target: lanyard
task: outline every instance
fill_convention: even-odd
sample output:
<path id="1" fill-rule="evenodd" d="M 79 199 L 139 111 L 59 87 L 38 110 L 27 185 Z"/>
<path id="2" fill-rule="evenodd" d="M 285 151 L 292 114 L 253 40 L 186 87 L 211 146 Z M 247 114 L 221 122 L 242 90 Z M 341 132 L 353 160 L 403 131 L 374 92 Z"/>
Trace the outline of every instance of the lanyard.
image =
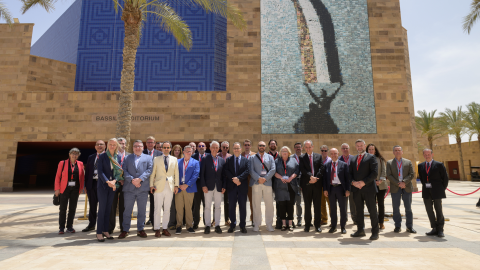
<path id="1" fill-rule="evenodd" d="M 273 159 L 276 159 L 278 155 L 278 151 L 275 155 L 271 154 L 271 151 L 270 154 L 271 155 L 275 158 Z"/>
<path id="2" fill-rule="evenodd" d="M 215 167 L 215 171 L 217 171 L 217 167 L 218 157 L 213 158 L 212 156 L 214 163 Z"/>
<path id="3" fill-rule="evenodd" d="M 334 173 L 334 177 L 336 177 L 336 173 L 338 164 L 338 162 L 332 162 L 332 172 Z"/>
<path id="4" fill-rule="evenodd" d="M 245 158 L 247 158 L 248 159 L 250 155 L 251 154 L 245 154 Z"/>
<path id="5" fill-rule="evenodd" d="M 150 154 L 153 158 L 154 151 L 156 150 L 152 150 Z"/>
<path id="6" fill-rule="evenodd" d="M 299 159 L 297 155 L 295 153 L 295 158 L 297 162 L 298 163 L 299 163 Z"/>
<path id="7" fill-rule="evenodd" d="M 357 172 L 359 168 L 359 166 L 364 155 L 360 155 L 359 159 L 358 157 L 357 166 Z"/>
<path id="8" fill-rule="evenodd" d="M 426 162 L 426 167 L 428 167 L 428 169 L 426 169 L 427 177 L 427 182 L 429 182 L 429 172 L 431 168 L 431 164 L 430 166 L 428 166 L 429 162 Z"/>
<path id="9" fill-rule="evenodd" d="M 71 168 L 72 172 L 71 176 L 71 180 L 73 180 L 73 176 L 76 163 L 76 160 L 74 164 L 71 164 Z"/>
<path id="10" fill-rule="evenodd" d="M 347 167 L 349 164 L 349 155 L 348 157 L 344 156 L 343 156 L 344 158 L 344 162 L 347 163 Z"/>
<path id="11" fill-rule="evenodd" d="M 185 177 L 186 168 L 188 167 L 189 159 L 185 164 L 185 159 L 184 161 L 184 165 L 183 176 Z"/>
<path id="12" fill-rule="evenodd" d="M 400 167 L 398 162 L 397 160 L 398 175 L 400 178 L 401 174 L 401 170 L 403 165 L 403 161 L 400 162 Z"/>
<path id="13" fill-rule="evenodd" d="M 323 164 L 325 164 L 328 160 L 328 156 L 325 160 L 324 162 L 323 160 Z"/>
<path id="14" fill-rule="evenodd" d="M 286 162 L 287 161 L 283 160 L 285 175 L 286 177 L 287 175 L 287 169 Z"/>
<path id="15" fill-rule="evenodd" d="M 262 165 L 262 169 L 265 169 L 263 163 L 264 165 L 264 159 L 262 155 L 261 157 Z"/>
<path id="16" fill-rule="evenodd" d="M 203 155 L 199 155 L 199 160 L 201 163 L 202 157 L 204 157 L 204 153 Z"/>
<path id="17" fill-rule="evenodd" d="M 123 163 L 125 156 L 125 152 L 122 156 L 120 165 L 123 165 Z"/>

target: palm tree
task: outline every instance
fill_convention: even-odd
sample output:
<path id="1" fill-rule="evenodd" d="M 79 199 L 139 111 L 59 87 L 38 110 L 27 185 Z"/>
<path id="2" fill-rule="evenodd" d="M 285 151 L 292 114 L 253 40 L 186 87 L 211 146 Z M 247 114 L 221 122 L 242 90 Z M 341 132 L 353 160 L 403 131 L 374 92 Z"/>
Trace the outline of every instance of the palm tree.
<path id="1" fill-rule="evenodd" d="M 188 50 L 192 47 L 192 43 L 191 32 L 188 26 L 176 12 L 172 9 L 167 0 L 112 0 L 115 5 L 115 9 L 118 13 L 118 7 L 122 10 L 121 20 L 124 21 L 125 33 L 123 55 L 123 66 L 121 77 L 119 104 L 117 119 L 116 136 L 126 138 L 128 144 L 130 139 L 132 108 L 134 96 L 133 93 L 135 73 L 135 60 L 144 21 L 150 16 L 154 16 L 163 30 L 172 34 L 179 43 Z M 180 3 L 187 5 L 196 5 L 202 7 L 205 11 L 214 13 L 227 18 L 238 28 L 243 30 L 247 25 L 239 9 L 230 4 L 225 0 L 176 0 Z M 24 0 L 24 5 L 23 12 L 36 5 L 40 5 L 44 6 L 47 3 L 53 4 L 56 0 Z"/>
<path id="2" fill-rule="evenodd" d="M 480 0 L 472 0 L 471 4 L 470 5 L 470 13 L 466 16 L 464 17 L 463 28 L 464 32 L 470 33 L 473 26 L 476 22 L 480 14 Z"/>
<path id="3" fill-rule="evenodd" d="M 443 130 L 450 135 L 455 136 L 456 141 L 459 151 L 460 165 L 460 169 L 464 178 L 465 178 L 465 174 L 463 156 L 461 142 L 461 137 L 467 133 L 466 126 L 466 114 L 462 110 L 462 106 L 460 106 L 455 110 L 451 110 L 447 108 L 444 113 L 440 113 L 441 117 L 438 120 L 438 126 Z"/>
<path id="4" fill-rule="evenodd" d="M 437 124 L 437 118 L 435 118 L 436 109 L 430 112 L 428 112 L 425 110 L 422 111 L 416 111 L 419 116 L 415 116 L 415 121 L 417 129 L 418 130 L 420 131 L 422 136 L 427 136 L 428 143 L 430 149 L 433 149 L 433 141 L 437 139 L 444 134 L 438 127 Z"/>
<path id="5" fill-rule="evenodd" d="M 11 15 L 9 11 L 4 3 L 0 1 L 0 20 L 4 20 L 11 26 L 13 22 Z"/>
<path id="6" fill-rule="evenodd" d="M 469 141 L 471 141 L 472 137 L 477 134 L 477 138 L 480 148 L 480 104 L 473 102 L 471 102 L 471 103 L 467 105 L 466 120 L 466 126 L 468 131 L 467 132 L 469 136 Z"/>

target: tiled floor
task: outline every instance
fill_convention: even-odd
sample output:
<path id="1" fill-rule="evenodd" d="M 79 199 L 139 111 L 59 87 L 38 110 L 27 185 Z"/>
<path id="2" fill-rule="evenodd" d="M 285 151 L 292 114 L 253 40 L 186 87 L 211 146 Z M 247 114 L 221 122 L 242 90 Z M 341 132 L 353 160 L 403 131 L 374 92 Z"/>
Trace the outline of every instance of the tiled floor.
<path id="1" fill-rule="evenodd" d="M 58 208 L 52 205 L 52 194 L 48 192 L 17 192 L 13 193 L 0 193 L 0 269 L 184 269 L 248 269 L 395 269 L 479 269 L 480 261 L 480 208 L 475 208 L 480 192 L 463 197 L 447 192 L 447 199 L 443 201 L 445 216 L 451 220 L 446 222 L 444 239 L 424 236 L 430 230 L 420 193 L 413 195 L 414 226 L 418 234 L 401 233 L 393 233 L 394 228 L 392 219 L 384 224 L 386 229 L 381 232 L 379 241 L 369 241 L 370 222 L 366 216 L 366 225 L 367 237 L 358 240 L 349 236 L 356 228 L 349 222 L 346 236 L 339 233 L 328 234 L 326 225 L 323 233 L 303 233 L 303 227 L 295 229 L 294 232 L 267 232 L 264 225 L 259 233 L 255 233 L 250 226 L 246 235 L 238 233 L 230 234 L 226 233 L 227 228 L 223 226 L 224 233 L 220 235 L 213 233 L 205 235 L 201 226 L 196 234 L 184 233 L 178 236 L 154 238 L 151 229 L 147 229 L 148 239 L 142 239 L 136 236 L 136 226 L 133 220 L 131 235 L 123 240 L 115 239 L 100 243 L 96 241 L 94 232 L 84 233 L 80 232 L 88 222 L 83 220 L 75 220 L 76 234 L 58 235 Z M 480 183 L 458 182 L 451 181 L 449 188 L 457 193 L 468 193 L 480 187 Z M 85 202 L 82 194 L 78 202 L 77 217 L 83 215 Z M 386 213 L 392 212 L 390 195 L 386 200 Z M 113 236 L 119 234 L 118 229 Z"/>

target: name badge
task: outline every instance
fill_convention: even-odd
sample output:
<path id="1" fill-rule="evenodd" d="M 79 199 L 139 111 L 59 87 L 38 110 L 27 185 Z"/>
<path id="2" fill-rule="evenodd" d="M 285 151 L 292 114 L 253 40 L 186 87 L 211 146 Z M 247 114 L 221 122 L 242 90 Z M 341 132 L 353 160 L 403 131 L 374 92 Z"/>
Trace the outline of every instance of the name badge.
<path id="1" fill-rule="evenodd" d="M 182 178 L 182 183 L 185 184 L 185 177 Z"/>
<path id="2" fill-rule="evenodd" d="M 94 170 L 94 174 L 98 174 L 97 170 Z"/>
<path id="3" fill-rule="evenodd" d="M 262 170 L 261 173 L 261 175 L 262 177 L 266 175 L 267 173 L 267 171 L 266 170 Z"/>
<path id="4" fill-rule="evenodd" d="M 282 179 L 284 180 L 288 180 L 289 177 L 287 176 L 283 176 Z"/>
<path id="5" fill-rule="evenodd" d="M 432 188 L 432 187 L 431 183 L 426 183 L 426 188 Z"/>
<path id="6" fill-rule="evenodd" d="M 75 186 L 76 183 L 73 181 L 74 182 L 70 181 L 68 182 L 68 186 Z"/>

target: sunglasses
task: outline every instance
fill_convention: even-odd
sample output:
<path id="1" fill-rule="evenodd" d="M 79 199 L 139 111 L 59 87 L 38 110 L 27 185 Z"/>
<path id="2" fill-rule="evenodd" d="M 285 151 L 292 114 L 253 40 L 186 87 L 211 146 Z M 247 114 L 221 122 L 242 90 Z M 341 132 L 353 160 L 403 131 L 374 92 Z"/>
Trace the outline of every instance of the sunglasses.
<path id="1" fill-rule="evenodd" d="M 222 149 L 229 149 L 229 147 L 222 147 Z"/>
<path id="2" fill-rule="evenodd" d="M 244 146 L 250 146 L 250 144 L 244 144 Z"/>
<path id="3" fill-rule="evenodd" d="M 199 145 L 198 148 L 205 148 L 205 146 L 203 145 Z"/>
<path id="4" fill-rule="evenodd" d="M 260 147 L 266 147 L 266 145 L 257 145 Z"/>
<path id="5" fill-rule="evenodd" d="M 328 152 L 328 150 L 321 150 L 321 152 Z"/>

